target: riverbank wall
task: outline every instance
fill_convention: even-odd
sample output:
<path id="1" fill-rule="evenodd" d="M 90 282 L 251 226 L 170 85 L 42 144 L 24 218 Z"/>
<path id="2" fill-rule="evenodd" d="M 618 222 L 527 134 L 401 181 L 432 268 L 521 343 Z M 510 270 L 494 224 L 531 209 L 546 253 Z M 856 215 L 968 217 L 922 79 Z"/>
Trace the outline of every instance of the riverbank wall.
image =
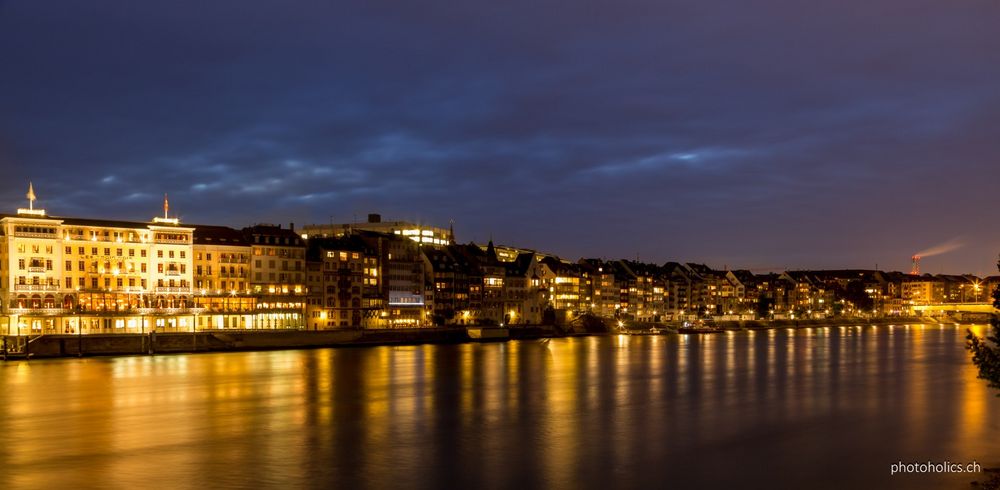
<path id="1" fill-rule="evenodd" d="M 920 324 L 949 324 L 975 324 L 984 322 L 957 321 L 951 318 L 946 319 L 930 317 L 892 317 L 871 319 L 853 318 L 801 319 L 729 321 L 712 322 L 704 325 L 706 331 L 731 330 L 735 331 L 744 330 L 792 329 L 849 326 L 878 326 Z M 647 334 L 654 329 L 660 333 L 673 333 L 685 325 L 680 322 L 636 325 L 622 329 L 623 333 L 640 333 Z"/>
<path id="2" fill-rule="evenodd" d="M 512 339 L 531 339 L 560 336 L 556 328 L 545 326 L 526 326 L 513 328 L 481 327 L 470 329 L 459 327 L 371 330 L 291 331 L 204 331 L 185 333 L 105 334 L 71 335 L 13 336 L 3 337 L 0 349 L 5 360 L 16 359 L 187 353 L 361 346 L 504 341 Z"/>
<path id="3" fill-rule="evenodd" d="M 890 318 L 864 319 L 846 319 L 842 318 L 832 319 L 783 320 L 761 321 L 718 322 L 717 325 L 726 329 L 768 329 L 799 328 L 866 325 L 886 325 L 925 324 L 938 323 L 936 319 L 915 317 L 894 317 Z"/>
<path id="4" fill-rule="evenodd" d="M 385 345 L 438 344 L 519 340 L 616 333 L 643 333 L 646 329 L 627 329 L 617 332 L 588 333 L 567 331 L 557 327 L 538 325 L 502 328 L 498 327 L 448 327 L 372 330 L 357 329 L 322 331 L 204 331 L 185 333 L 111 334 L 19 336 L 3 336 L 0 348 L 4 360 L 94 356 L 140 355 L 215 352 Z M 938 323 L 931 318 L 796 320 L 718 322 L 712 325 L 728 330 L 750 330 L 865 325 L 893 325 Z M 676 331 L 677 325 L 659 325 L 659 333 L 670 333 Z"/>

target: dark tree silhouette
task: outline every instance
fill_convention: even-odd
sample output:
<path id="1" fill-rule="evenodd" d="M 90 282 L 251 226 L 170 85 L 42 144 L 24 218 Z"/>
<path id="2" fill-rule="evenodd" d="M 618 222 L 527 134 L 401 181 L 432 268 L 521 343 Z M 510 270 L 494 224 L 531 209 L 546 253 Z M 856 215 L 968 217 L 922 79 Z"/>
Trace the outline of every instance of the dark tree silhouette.
<path id="1" fill-rule="evenodd" d="M 967 347 L 972 353 L 972 362 L 977 366 L 979 373 L 978 378 L 988 380 L 988 387 L 1000 389 L 1000 339 L 1000 318 L 994 313 L 990 323 L 990 329 L 985 337 L 979 337 L 969 330 L 967 336 Z M 994 289 L 992 296 L 994 307 L 1000 308 L 1000 287 Z M 1000 269 L 1000 261 L 997 268 Z"/>
<path id="2" fill-rule="evenodd" d="M 761 295 L 758 300 L 757 311 L 758 318 L 765 319 L 770 318 L 770 309 L 774 306 L 775 302 L 773 298 L 766 297 Z"/>
<path id="3" fill-rule="evenodd" d="M 865 289 L 865 286 L 863 282 L 859 280 L 851 280 L 842 293 L 843 294 L 842 298 L 853 304 L 858 310 L 865 311 L 871 311 L 875 303 Z"/>

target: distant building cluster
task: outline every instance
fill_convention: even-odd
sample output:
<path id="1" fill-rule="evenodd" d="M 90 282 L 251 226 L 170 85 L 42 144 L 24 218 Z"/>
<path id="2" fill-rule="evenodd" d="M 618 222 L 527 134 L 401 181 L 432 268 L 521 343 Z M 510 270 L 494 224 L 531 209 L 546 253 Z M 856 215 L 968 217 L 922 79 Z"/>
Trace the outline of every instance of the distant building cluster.
<path id="1" fill-rule="evenodd" d="M 453 227 L 443 228 L 398 221 L 382 221 L 378 214 L 361 223 L 307 225 L 297 232 L 293 226 L 259 224 L 241 229 L 209 225 L 184 224 L 170 216 L 166 197 L 163 216 L 140 222 L 54 217 L 34 208 L 34 189 L 29 190 L 29 207 L 0 217 L 0 330 L 6 334 L 93 333 L 212 330 L 390 328 L 444 325 L 500 325 L 571 324 L 595 317 L 625 323 L 656 323 L 705 319 L 737 320 L 893 316 L 912 315 L 921 305 L 986 302 L 1000 278 L 944 275 L 917 275 L 869 270 L 808 271 L 756 274 L 746 270 L 717 270 L 701 264 L 672 262 L 657 265 L 627 260 L 581 259 L 575 262 L 527 249 L 456 242 Z"/>

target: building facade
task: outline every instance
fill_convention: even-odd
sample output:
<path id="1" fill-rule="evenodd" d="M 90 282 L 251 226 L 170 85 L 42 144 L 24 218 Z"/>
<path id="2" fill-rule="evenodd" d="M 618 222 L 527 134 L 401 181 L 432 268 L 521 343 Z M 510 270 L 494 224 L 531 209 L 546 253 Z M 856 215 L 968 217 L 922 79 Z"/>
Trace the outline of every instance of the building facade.
<path id="1" fill-rule="evenodd" d="M 155 218 L 149 223 L 54 217 L 32 207 L 0 218 L 0 293 L 3 297 L 3 317 L 0 327 L 7 334 L 83 333 L 113 333 L 157 328 L 163 330 L 189 330 L 194 328 L 199 310 L 192 301 L 192 252 L 193 228 L 181 225 L 177 219 Z"/>

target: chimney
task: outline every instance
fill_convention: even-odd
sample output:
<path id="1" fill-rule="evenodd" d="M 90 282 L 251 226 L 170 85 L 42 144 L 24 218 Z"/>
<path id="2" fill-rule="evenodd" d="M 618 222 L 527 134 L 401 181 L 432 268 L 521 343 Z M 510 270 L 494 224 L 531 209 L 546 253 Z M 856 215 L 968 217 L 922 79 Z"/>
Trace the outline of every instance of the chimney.
<path id="1" fill-rule="evenodd" d="M 368 215 L 368 223 L 380 223 L 381 221 L 381 215 L 376 213 L 371 213 L 369 214 Z"/>
<path id="2" fill-rule="evenodd" d="M 294 222 L 290 222 L 289 227 L 290 230 L 294 232 L 295 230 L 295 226 Z"/>

